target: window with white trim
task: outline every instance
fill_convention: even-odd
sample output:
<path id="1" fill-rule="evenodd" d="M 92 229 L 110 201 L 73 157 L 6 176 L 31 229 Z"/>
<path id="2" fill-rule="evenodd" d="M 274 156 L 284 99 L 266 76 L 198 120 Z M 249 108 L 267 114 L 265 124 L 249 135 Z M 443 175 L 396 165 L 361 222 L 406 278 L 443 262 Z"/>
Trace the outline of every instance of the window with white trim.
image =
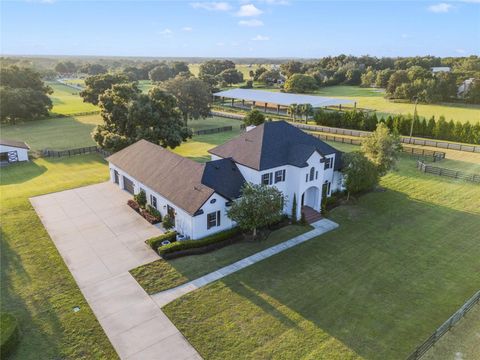
<path id="1" fill-rule="evenodd" d="M 214 212 L 207 214 L 207 229 L 209 229 L 213 227 L 220 226 L 220 211 L 215 211 L 217 212 Z"/>
<path id="2" fill-rule="evenodd" d="M 286 181 L 285 180 L 285 178 L 286 170 L 284 169 L 282 170 L 277 170 L 275 173 L 275 183 L 282 182 Z"/>
<path id="3" fill-rule="evenodd" d="M 261 183 L 264 185 L 271 185 L 272 183 L 272 177 L 273 177 L 272 173 L 267 173 L 262 175 L 262 179 Z"/>
<path id="4" fill-rule="evenodd" d="M 333 167 L 333 158 L 326 158 L 325 161 L 324 168 L 325 170 Z"/>
<path id="5" fill-rule="evenodd" d="M 155 196 L 151 194 L 150 195 L 150 202 L 151 206 L 155 208 L 155 209 L 159 209 L 157 207 L 157 200 Z"/>

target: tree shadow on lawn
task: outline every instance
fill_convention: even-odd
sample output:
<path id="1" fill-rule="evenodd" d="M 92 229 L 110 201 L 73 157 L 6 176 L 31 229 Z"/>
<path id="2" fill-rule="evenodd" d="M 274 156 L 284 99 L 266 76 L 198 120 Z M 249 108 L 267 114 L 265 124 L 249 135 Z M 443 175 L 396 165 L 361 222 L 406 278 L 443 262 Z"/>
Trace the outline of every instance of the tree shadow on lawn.
<path id="1" fill-rule="evenodd" d="M 21 184 L 39 176 L 40 176 L 47 170 L 45 166 L 39 165 L 34 161 L 30 160 L 32 161 L 27 162 L 23 162 L 11 164 L 7 166 L 1 168 L 0 185 Z"/>
<path id="2" fill-rule="evenodd" d="M 340 341 L 354 352 L 367 359 L 400 359 L 406 357 L 474 293 L 478 286 L 478 260 L 480 256 L 480 215 L 460 211 L 412 199 L 400 192 L 389 191 L 365 195 L 357 205 L 336 208 L 331 218 L 341 224 L 339 228 L 266 260 L 222 280 L 227 287 L 263 310 L 266 316 L 285 321 L 271 305 L 258 301 L 259 294 L 265 294 Z M 296 339 L 283 339 L 294 346 Z M 305 348 L 304 356 L 308 355 L 312 349 Z M 246 293 L 245 288 L 253 289 Z"/>

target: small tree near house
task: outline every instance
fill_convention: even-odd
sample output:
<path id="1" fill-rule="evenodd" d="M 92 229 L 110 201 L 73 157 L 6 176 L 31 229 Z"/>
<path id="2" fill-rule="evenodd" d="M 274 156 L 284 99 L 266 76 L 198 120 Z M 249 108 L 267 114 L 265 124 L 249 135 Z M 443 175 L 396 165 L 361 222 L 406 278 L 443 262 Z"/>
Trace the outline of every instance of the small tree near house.
<path id="1" fill-rule="evenodd" d="M 297 222 L 297 205 L 296 194 L 294 194 L 292 204 L 291 222 L 292 224 L 296 224 Z"/>
<path id="2" fill-rule="evenodd" d="M 135 201 L 137 201 L 137 202 L 141 208 L 145 208 L 147 202 L 146 195 L 146 194 L 142 189 L 139 193 L 134 196 Z"/>
<path id="3" fill-rule="evenodd" d="M 257 126 L 263 124 L 265 121 L 265 117 L 259 110 L 255 109 L 253 110 L 252 110 L 245 116 L 244 120 L 244 124 L 247 126 Z"/>
<path id="4" fill-rule="evenodd" d="M 342 160 L 344 164 L 343 172 L 345 176 L 345 186 L 348 192 L 347 199 L 348 200 L 352 192 L 353 194 L 373 189 L 378 184 L 379 178 L 378 168 L 360 152 L 344 153 Z"/>
<path id="5" fill-rule="evenodd" d="M 252 231 L 254 240 L 257 236 L 257 232 L 258 228 L 264 227 L 272 224 L 279 220 L 282 215 L 283 205 L 285 199 L 281 191 L 274 187 L 270 187 L 263 185 L 245 183 L 242 189 L 242 197 L 233 203 L 227 214 L 233 220 L 238 224 L 241 229 Z"/>

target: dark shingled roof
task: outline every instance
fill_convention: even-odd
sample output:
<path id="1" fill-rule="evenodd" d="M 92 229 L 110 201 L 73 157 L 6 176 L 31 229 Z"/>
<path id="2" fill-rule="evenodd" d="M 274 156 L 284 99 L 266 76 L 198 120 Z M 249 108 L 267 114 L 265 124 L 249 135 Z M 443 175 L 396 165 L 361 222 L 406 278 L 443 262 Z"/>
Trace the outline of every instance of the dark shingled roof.
<path id="1" fill-rule="evenodd" d="M 29 150 L 30 148 L 26 143 L 21 141 L 4 139 L 0 139 L 0 145 L 8 146 L 26 149 Z"/>
<path id="2" fill-rule="evenodd" d="M 213 189 L 222 196 L 230 200 L 240 197 L 242 187 L 245 182 L 245 180 L 235 163 L 231 158 L 227 158 L 208 162 L 206 163 L 202 178 L 201 183 Z"/>
<path id="3" fill-rule="evenodd" d="M 214 192 L 213 188 L 203 185 L 202 181 L 205 165 L 183 157 L 173 153 L 166 149 L 145 140 L 141 140 L 108 157 L 107 160 L 146 186 L 150 188 L 187 212 L 193 215 L 208 199 Z"/>
<path id="4" fill-rule="evenodd" d="M 306 162 L 313 152 L 317 151 L 323 156 L 333 154 L 337 154 L 334 166 L 335 170 L 341 169 L 341 152 L 317 138 L 304 132 L 296 127 L 284 121 L 274 121 L 272 122 L 267 122 L 225 143 L 210 150 L 209 153 L 225 158 L 233 158 L 234 161 L 245 166 L 258 170 L 263 170 L 286 165 L 293 165 L 298 167 L 302 167 L 306 166 Z"/>

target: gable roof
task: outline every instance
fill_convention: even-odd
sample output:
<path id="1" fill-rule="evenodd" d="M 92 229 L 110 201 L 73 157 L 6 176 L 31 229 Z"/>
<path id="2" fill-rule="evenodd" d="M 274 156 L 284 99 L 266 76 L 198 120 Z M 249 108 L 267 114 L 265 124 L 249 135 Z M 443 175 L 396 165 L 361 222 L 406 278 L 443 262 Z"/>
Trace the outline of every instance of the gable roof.
<path id="1" fill-rule="evenodd" d="M 108 161 L 122 170 L 135 179 L 164 197 L 190 214 L 194 214 L 208 199 L 215 191 L 211 188 L 201 183 L 205 166 L 190 159 L 177 155 L 166 149 L 145 140 L 141 140 L 106 158 Z"/>
<path id="2" fill-rule="evenodd" d="M 222 196 L 230 200 L 240 197 L 241 193 L 241 188 L 246 181 L 235 163 L 230 157 L 226 159 L 222 159 L 206 162 L 202 178 L 202 184 L 203 184 L 213 189 Z"/>
<path id="3" fill-rule="evenodd" d="M 284 121 L 275 121 L 271 122 L 267 122 L 221 145 L 209 150 L 210 153 L 224 158 L 232 158 L 235 162 L 259 171 L 286 165 L 293 165 L 298 167 L 302 167 L 306 166 L 306 162 L 313 152 L 317 151 L 323 156 L 332 154 L 336 154 L 335 169 L 338 170 L 341 166 L 341 152 L 317 138 L 304 132 L 296 127 Z"/>
<path id="4" fill-rule="evenodd" d="M 26 149 L 29 150 L 30 148 L 25 142 L 21 141 L 5 139 L 1 138 L 3 139 L 0 139 L 0 145 L 8 146 Z"/>

